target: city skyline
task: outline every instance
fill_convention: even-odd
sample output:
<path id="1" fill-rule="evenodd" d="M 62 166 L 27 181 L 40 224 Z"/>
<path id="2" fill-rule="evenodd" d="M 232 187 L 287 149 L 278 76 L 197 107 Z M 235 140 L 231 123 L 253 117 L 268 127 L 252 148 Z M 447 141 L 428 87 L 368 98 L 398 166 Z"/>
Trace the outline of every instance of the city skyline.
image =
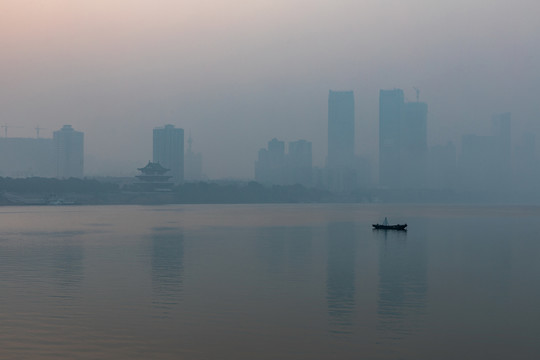
<path id="1" fill-rule="evenodd" d="M 288 142 L 301 138 L 313 142 L 313 164 L 320 167 L 324 165 L 327 152 L 327 89 L 354 91 L 356 107 L 356 152 L 376 162 L 378 150 L 378 89 L 402 88 L 407 101 L 416 99 L 414 87 L 420 88 L 420 101 L 429 104 L 429 145 L 459 142 L 462 134 L 488 132 L 491 114 L 512 112 L 514 138 L 519 140 L 524 132 L 540 135 L 540 106 L 536 100 L 540 95 L 536 80 L 540 74 L 540 31 L 535 16 L 538 4 L 530 0 L 511 3 L 499 0 L 489 1 L 489 11 L 481 0 L 435 3 L 425 0 L 385 1 L 322 1 L 307 7 L 299 0 L 256 3 L 234 0 L 226 6 L 216 1 L 155 3 L 118 0 L 77 1 L 57 0 L 47 2 L 6 0 L 0 3 L 0 40 L 5 50 L 0 61 L 0 124 L 25 128 L 9 128 L 9 137 L 34 137 L 36 125 L 42 128 L 40 136 L 51 136 L 51 130 L 68 123 L 86 133 L 87 174 L 107 173 L 128 174 L 148 161 L 153 141 L 146 136 L 155 126 L 170 123 L 191 132 L 196 140 L 193 151 L 203 153 L 207 178 L 251 177 L 257 149 L 274 136 Z"/>
<path id="2" fill-rule="evenodd" d="M 54 131 L 51 138 L 38 137 L 32 138 L 0 137 L 0 176 L 17 178 L 42 177 L 65 179 L 73 177 L 81 179 L 84 175 L 84 133 L 76 130 L 70 125 L 64 125 L 59 129 Z"/>
<path id="3" fill-rule="evenodd" d="M 375 152 L 374 149 L 367 149 L 359 143 L 358 136 L 355 136 L 355 147 L 360 147 L 363 149 L 354 151 L 355 156 L 368 156 L 370 161 L 375 162 L 379 161 L 380 150 Z M 16 136 L 19 134 L 13 134 L 16 131 L 10 130 L 8 138 L 17 139 L 17 138 L 24 139 L 47 139 L 48 133 L 43 131 L 45 128 L 37 127 L 32 129 L 34 133 L 34 137 L 28 137 Z M 462 137 L 468 133 L 456 133 L 456 138 L 454 139 L 449 137 L 445 140 L 438 142 L 428 135 L 427 138 L 428 147 L 444 145 L 449 141 L 459 145 L 462 141 Z M 140 165 L 152 158 L 151 153 L 149 153 L 140 158 L 132 158 L 125 162 L 127 164 L 133 164 Z M 382 89 L 378 92 L 400 92 L 402 95 L 404 103 L 411 105 L 416 102 L 408 100 L 409 98 L 403 95 L 404 91 L 402 89 L 394 88 L 391 90 Z M 522 138 L 526 134 L 531 134 L 531 132 L 520 132 L 513 130 L 510 140 L 514 140 L 517 138 Z M 323 160 L 319 159 L 313 161 L 313 166 L 320 167 L 326 167 L 327 155 L 325 155 Z M 110 175 L 110 174 L 102 171 L 98 172 L 90 170 L 89 174 L 93 176 L 96 175 L 100 176 L 103 175 Z M 356 118 L 359 116 L 355 116 L 356 132 L 361 132 L 366 129 L 361 126 L 365 124 L 360 124 L 360 129 Z M 326 147 L 324 143 L 315 144 L 314 150 L 319 153 L 321 149 Z M 133 167 L 129 167 L 122 175 L 129 176 L 136 172 L 133 171 Z M 487 125 L 480 127 L 479 133 L 483 133 L 488 132 L 491 128 Z M 491 118 L 495 115 L 486 112 L 484 117 L 484 122 L 488 124 L 487 120 Z M 233 178 L 250 178 L 249 174 L 246 176 L 230 176 Z M 380 124 L 380 115 L 377 119 L 372 120 L 379 126 Z M 295 139 L 288 139 L 285 136 L 276 136 L 282 139 L 287 139 L 286 141 L 291 141 Z M 200 145 L 195 149 L 199 156 L 201 155 L 200 146 Z M 516 120 L 512 119 L 512 126 L 515 130 L 516 124 Z M 521 142 L 517 141 L 512 146 L 511 151 Z M 36 136 L 37 132 L 36 129 L 42 129 L 39 137 Z M 334 93 L 342 93 L 346 92 L 355 93 L 352 91 L 346 90 L 348 91 L 338 91 Z M 205 141 L 199 138 L 198 144 L 203 144 Z M 153 124 L 151 130 L 159 126 L 159 124 Z M 375 146 L 380 147 L 380 142 L 378 139 Z M 171 126 L 179 126 L 180 121 L 175 121 L 176 125 Z M 152 140 L 147 137 L 146 142 L 152 142 Z M 113 175 L 119 175 L 113 171 Z M 427 126 L 428 131 L 431 126 Z M 474 132 L 469 132 L 469 134 L 474 134 Z M 212 154 L 207 154 L 207 156 L 212 156 Z M 373 157 L 374 152 L 377 156 Z M 283 133 L 283 131 L 278 131 L 279 133 Z M 273 137 L 270 133 L 268 136 Z M 256 148 L 260 148 L 259 144 Z M 186 147 L 184 151 L 188 151 Z M 84 156 L 88 156 L 87 152 Z M 209 170 L 205 168 L 205 172 Z M 211 173 L 213 169 L 209 169 Z M 432 120 L 431 118 L 430 125 L 431 125 Z M 503 115 L 505 112 L 501 112 Z M 9 125 L 6 125 L 9 129 Z M 89 157 L 92 157 L 91 153 Z M 220 178 L 219 176 L 214 178 Z M 252 174 L 253 169 L 251 169 Z M 86 166 L 85 171 L 86 173 Z"/>
<path id="4" fill-rule="evenodd" d="M 360 186 L 380 186 L 384 188 L 412 188 L 416 187 L 420 188 L 439 187 L 442 182 L 434 183 L 429 178 L 433 178 L 433 174 L 427 174 L 428 162 L 428 148 L 436 148 L 435 153 L 446 144 L 433 144 L 429 136 L 427 136 L 427 129 L 431 123 L 431 119 L 427 120 L 427 104 L 423 102 L 419 102 L 418 96 L 416 101 L 406 101 L 403 90 L 395 88 L 391 90 L 380 89 L 379 94 L 379 105 L 380 109 L 379 116 L 379 126 L 388 126 L 383 124 L 387 116 L 385 113 L 385 105 L 383 103 L 388 96 L 395 98 L 397 106 L 394 116 L 399 117 L 393 122 L 391 122 L 389 128 L 407 138 L 400 144 L 399 139 L 390 139 L 390 142 L 399 145 L 391 151 L 396 154 L 401 154 L 401 160 L 397 157 L 395 163 L 390 162 L 390 167 L 394 172 L 401 167 L 412 169 L 408 172 L 400 173 L 399 171 L 389 177 L 395 181 L 398 179 L 404 178 L 401 184 L 395 183 L 390 184 L 385 182 L 384 176 L 372 174 L 370 170 L 366 173 L 361 173 L 367 169 L 360 170 L 356 170 L 356 176 L 368 179 Z M 523 148 L 520 144 L 512 141 L 512 135 L 515 135 L 515 131 L 510 131 L 510 113 L 503 113 L 501 114 L 492 115 L 491 126 L 491 132 L 487 131 L 488 135 L 494 133 L 504 141 L 505 157 L 505 162 L 512 162 L 512 156 L 514 149 Z M 458 149 L 453 156 L 457 160 L 468 157 L 467 152 L 469 148 L 466 144 L 471 142 L 468 140 L 477 141 L 470 137 L 475 135 L 477 139 L 485 138 L 486 135 L 474 133 L 463 133 L 457 142 L 449 141 L 452 145 Z M 352 110 L 354 113 L 354 95 L 353 91 L 334 91 L 330 90 L 328 102 L 329 106 L 328 115 L 328 130 L 330 131 L 331 112 L 330 110 L 332 97 L 338 95 L 343 94 L 351 98 L 352 102 Z M 186 148 L 182 146 L 185 155 L 195 156 L 197 165 L 196 165 L 198 176 L 202 176 L 202 154 L 198 152 L 194 154 L 189 144 Z M 367 159 L 369 167 L 373 167 L 377 161 L 388 162 L 383 152 L 379 151 L 383 156 L 376 159 Z M 315 168 L 327 168 L 326 164 L 321 166 L 313 162 L 311 141 L 309 141 L 310 164 Z M 173 125 L 166 125 L 165 127 L 153 127 L 154 136 L 155 138 L 157 129 L 163 130 L 169 128 L 183 132 L 183 129 L 177 128 Z M 453 170 L 452 176 L 464 176 L 457 173 L 464 171 L 462 166 L 467 166 L 464 161 L 460 161 L 460 167 Z M 379 148 L 384 147 L 385 131 L 379 131 Z M 106 173 L 94 174 L 85 171 L 85 176 L 115 176 L 115 174 Z M 281 180 L 279 181 L 263 181 L 263 183 L 274 183 L 278 184 L 295 183 L 290 180 Z M 146 160 L 142 159 L 133 159 L 133 163 L 143 164 Z M 530 151 L 533 151 L 532 157 L 536 159 L 536 147 L 532 146 Z M 312 177 L 309 181 L 304 180 L 299 182 L 306 185 L 315 180 Z M 360 156 L 365 159 L 367 154 L 354 152 L 356 157 Z M 133 176 L 133 167 L 123 176 Z M 498 158 L 495 157 L 488 160 L 495 164 L 499 162 Z M 41 137 L 32 139 L 44 141 L 47 140 L 41 133 Z M 251 176 L 244 177 L 244 179 L 257 179 L 252 172 Z M 452 187 L 459 185 L 463 186 L 464 182 L 458 183 L 454 182 Z M 30 138 L 10 138 L 10 139 L 33 140 Z M 384 172 L 384 166 L 379 165 L 378 170 Z M 320 148 L 322 144 L 314 144 L 313 148 Z M 153 161 L 158 161 L 156 155 L 152 156 Z M 326 180 L 323 182 L 327 185 L 328 175 L 325 175 Z M 356 140 L 355 138 L 351 146 L 354 148 Z M 435 171 L 432 163 L 431 166 L 431 172 Z M 447 172 L 442 167 L 437 170 Z M 340 192 L 339 187 L 335 187 L 334 190 Z M 204 139 L 200 139 L 199 143 L 204 143 Z M 81 171 L 79 171 L 77 177 L 81 177 Z M 189 178 L 190 181 L 197 180 L 196 178 Z M 511 173 L 507 170 L 502 172 L 508 174 Z M 509 169 L 509 165 L 505 165 L 505 169 Z M 179 179 L 179 173 L 174 177 Z M 512 120 L 512 129 L 515 123 Z M 430 150 L 431 161 L 433 157 Z M 289 145 L 295 142 L 289 141 Z M 450 162 L 450 168 L 454 167 Z M 205 164 L 205 172 L 208 171 Z M 505 182 L 510 183 L 509 178 Z M 406 130 L 415 128 L 417 130 Z M 532 136 L 534 142 L 534 135 L 528 134 Z M 187 160 L 184 157 L 184 164 Z M 529 160 L 529 167 L 532 162 Z M 184 139 L 182 135 L 182 145 Z M 148 159 L 151 154 L 147 154 Z M 473 187 L 478 188 L 478 184 Z M 409 126 L 416 123 L 413 127 Z M 408 124 L 406 127 L 402 124 Z M 421 161 L 415 161 L 421 158 Z M 238 180 L 242 177 L 236 177 Z M 181 182 L 176 179 L 175 182 Z M 191 153 L 187 150 L 191 149 Z M 468 165 L 473 167 L 476 165 Z M 156 143 L 154 142 L 154 148 Z M 410 149 L 415 148 L 415 150 Z"/>

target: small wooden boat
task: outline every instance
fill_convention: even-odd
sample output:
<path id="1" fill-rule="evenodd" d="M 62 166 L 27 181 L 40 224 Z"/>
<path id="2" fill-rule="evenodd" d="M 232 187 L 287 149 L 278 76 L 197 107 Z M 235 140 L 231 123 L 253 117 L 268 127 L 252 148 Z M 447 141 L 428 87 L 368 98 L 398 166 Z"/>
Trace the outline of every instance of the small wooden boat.
<path id="1" fill-rule="evenodd" d="M 373 228 L 377 230 L 398 230 L 405 231 L 407 226 L 407 224 L 400 224 L 390 225 L 388 222 L 387 218 L 385 217 L 383 224 L 372 224 Z"/>
<path id="2" fill-rule="evenodd" d="M 407 224 L 398 224 L 392 225 L 376 224 L 372 224 L 373 228 L 377 230 L 404 230 L 406 231 Z"/>

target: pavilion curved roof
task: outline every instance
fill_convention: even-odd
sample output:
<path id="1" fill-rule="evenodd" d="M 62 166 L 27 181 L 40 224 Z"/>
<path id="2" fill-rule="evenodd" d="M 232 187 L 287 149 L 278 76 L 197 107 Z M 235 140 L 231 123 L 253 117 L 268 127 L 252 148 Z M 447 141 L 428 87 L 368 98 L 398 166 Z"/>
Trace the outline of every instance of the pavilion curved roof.
<path id="1" fill-rule="evenodd" d="M 162 174 L 171 170 L 164 167 L 158 162 L 152 162 L 150 160 L 146 166 L 142 168 L 138 168 L 138 170 L 146 174 L 151 173 L 155 173 Z"/>

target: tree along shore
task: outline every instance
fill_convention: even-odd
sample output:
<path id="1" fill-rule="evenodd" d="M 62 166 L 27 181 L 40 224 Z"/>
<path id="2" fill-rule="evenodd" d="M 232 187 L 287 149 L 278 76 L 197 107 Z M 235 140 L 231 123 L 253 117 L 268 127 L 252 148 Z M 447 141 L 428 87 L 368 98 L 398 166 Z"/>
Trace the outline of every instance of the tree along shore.
<path id="1" fill-rule="evenodd" d="M 178 185 L 167 191 L 144 192 L 135 184 L 122 185 L 110 182 L 104 182 L 93 179 L 78 179 L 74 178 L 66 179 L 42 178 L 0 178 L 0 205 L 21 205 L 112 204 L 201 204 L 270 203 L 288 203 L 327 202 L 332 198 L 332 194 L 324 190 L 307 188 L 300 185 L 282 186 L 264 186 L 256 182 L 221 184 L 207 182 L 189 183 Z"/>
<path id="2" fill-rule="evenodd" d="M 256 182 L 196 182 L 177 185 L 166 191 L 158 191 L 152 192 L 144 191 L 130 178 L 108 181 L 87 178 L 83 179 L 74 178 L 66 179 L 44 178 L 0 178 L 0 205 L 66 205 L 70 204 L 89 205 L 128 204 L 222 204 L 267 203 L 431 203 L 513 203 L 521 199 L 490 193 L 461 193 L 450 190 L 416 189 L 356 189 L 347 193 L 337 194 L 321 189 L 304 187 L 300 185 L 266 186 Z M 540 198 L 530 197 L 519 203 L 540 203 Z"/>

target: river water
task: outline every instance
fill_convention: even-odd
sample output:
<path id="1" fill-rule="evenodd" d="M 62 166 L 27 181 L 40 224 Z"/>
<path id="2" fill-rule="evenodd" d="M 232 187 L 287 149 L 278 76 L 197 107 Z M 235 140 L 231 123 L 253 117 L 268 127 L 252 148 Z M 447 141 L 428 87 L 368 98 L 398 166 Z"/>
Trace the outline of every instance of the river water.
<path id="1" fill-rule="evenodd" d="M 441 359 L 540 359 L 540 207 L 505 206 L 361 205 L 301 205 L 223 205 L 0 207 L 0 359 Z M 370 225 L 387 217 L 392 222 L 408 222 L 408 232 L 374 231 Z"/>

